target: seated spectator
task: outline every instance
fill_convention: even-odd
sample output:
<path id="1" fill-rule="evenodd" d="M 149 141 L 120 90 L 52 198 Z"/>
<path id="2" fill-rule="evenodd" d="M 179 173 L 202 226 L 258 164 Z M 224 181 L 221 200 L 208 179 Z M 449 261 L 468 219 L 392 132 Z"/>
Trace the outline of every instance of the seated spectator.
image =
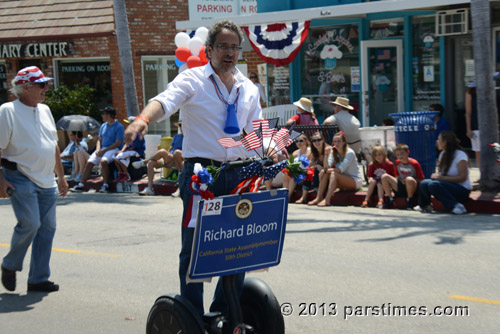
<path id="1" fill-rule="evenodd" d="M 294 140 L 298 148 L 292 154 L 294 158 L 294 162 L 298 162 L 300 156 L 305 155 L 310 161 L 310 149 L 309 144 L 308 137 L 303 133 Z M 289 203 L 291 200 L 296 187 L 296 183 L 292 177 L 286 174 L 285 173 L 283 180 L 283 187 L 289 189 Z M 306 200 L 307 191 L 302 190 L 302 194 L 300 199 L 295 202 L 299 204 L 302 203 Z"/>
<path id="2" fill-rule="evenodd" d="M 82 139 L 83 135 L 81 131 L 77 131 L 79 132 L 75 132 L 74 139 L 74 143 L 75 149 L 73 153 L 73 165 L 71 177 L 74 181 L 79 182 L 81 179 L 84 168 L 89 156 L 88 151 L 88 145 L 86 140 Z"/>
<path id="3" fill-rule="evenodd" d="M 314 109 L 311 100 L 303 97 L 297 101 L 293 103 L 298 109 L 298 114 L 294 115 L 287 121 L 286 126 L 290 126 L 295 123 L 297 125 L 319 125 L 319 124 L 314 113 Z"/>
<path id="4" fill-rule="evenodd" d="M 139 157 L 144 156 L 145 148 L 145 141 L 143 135 L 138 135 L 134 141 L 132 145 L 125 144 L 121 150 L 117 152 L 114 158 L 114 162 L 118 171 L 118 177 L 112 182 L 128 182 L 131 178 L 128 172 L 128 167 L 130 163 L 130 157 Z"/>
<path id="5" fill-rule="evenodd" d="M 175 165 L 178 171 L 182 171 L 184 160 L 182 156 L 182 147 L 183 139 L 182 124 L 180 120 L 177 124 L 178 128 L 178 133 L 173 137 L 169 150 L 161 149 L 148 159 L 137 161 L 132 163 L 132 166 L 137 169 L 142 167 L 147 166 L 148 182 L 148 186 L 139 193 L 141 195 L 154 195 L 153 181 L 154 181 L 155 168 L 158 168 Z M 176 196 L 175 193 L 172 195 Z"/>
<path id="6" fill-rule="evenodd" d="M 382 122 L 382 126 L 394 126 L 394 120 L 391 118 L 386 118 L 388 119 L 384 119 Z"/>
<path id="7" fill-rule="evenodd" d="M 382 175 L 382 183 L 387 200 L 383 205 L 384 210 L 394 205 L 394 197 L 401 197 L 406 198 L 407 209 L 413 208 L 414 204 L 413 198 L 418 188 L 419 182 L 421 182 L 425 177 L 420 164 L 417 160 L 409 157 L 410 150 L 407 144 L 398 144 L 395 149 L 395 153 L 397 157 L 396 163 L 395 176 L 388 174 L 389 173 Z M 392 193 L 394 189 L 394 196 Z"/>
<path id="8" fill-rule="evenodd" d="M 371 153 L 372 158 L 372 162 L 369 164 L 367 173 L 369 186 L 367 192 L 365 199 L 362 204 L 362 207 L 368 207 L 368 203 L 374 191 L 377 187 L 378 202 L 377 207 L 382 208 L 383 204 L 384 190 L 381 181 L 382 176 L 386 173 L 390 175 L 395 176 L 394 164 L 388 160 L 385 150 L 380 146 L 375 146 Z"/>
<path id="9" fill-rule="evenodd" d="M 335 113 L 324 120 L 323 125 L 332 124 L 338 126 L 340 131 L 341 131 L 345 134 L 349 147 L 353 149 L 356 154 L 360 154 L 361 150 L 361 137 L 359 129 L 360 127 L 360 123 L 358 119 L 353 115 L 349 112 L 355 109 L 349 105 L 349 99 L 341 97 L 337 97 L 335 101 L 331 102 L 334 106 L 333 111 Z"/>
<path id="10" fill-rule="evenodd" d="M 324 170 L 319 174 L 320 182 L 317 198 L 311 204 L 321 206 L 329 206 L 334 192 L 337 188 L 343 190 L 356 190 L 362 186 L 362 177 L 357 164 L 356 153 L 349 147 L 344 133 L 341 131 L 334 135 L 331 149 L 325 150 Z M 327 196 L 323 198 L 323 195 L 328 185 Z M 321 173 L 326 173 L 327 177 L 323 177 Z"/>
<path id="11" fill-rule="evenodd" d="M 311 152 L 310 167 L 314 169 L 314 176 L 313 181 L 305 181 L 303 187 L 306 191 L 313 188 L 318 188 L 320 183 L 323 182 L 325 185 L 329 181 L 320 179 L 320 174 L 323 179 L 328 175 L 325 173 L 320 173 L 324 170 L 325 155 L 327 151 L 331 151 L 331 146 L 327 144 L 322 133 L 320 132 L 316 132 L 312 134 L 311 139 L 312 144 L 311 147 Z M 308 202 L 308 205 L 313 205 L 315 200 L 311 200 L 313 201 Z"/>
<path id="12" fill-rule="evenodd" d="M 65 170 L 65 174 L 68 174 L 68 169 L 72 174 L 73 160 L 74 159 L 73 154 L 76 149 L 75 141 L 76 135 L 76 131 L 72 131 L 70 132 L 69 133 L 69 143 L 61 153 L 61 159 L 63 166 Z"/>
<path id="13" fill-rule="evenodd" d="M 437 147 L 441 152 L 438 161 L 438 172 L 431 175 L 430 179 L 426 179 L 421 182 L 419 188 L 419 206 L 414 208 L 423 212 L 432 212 L 431 195 L 441 202 L 446 210 L 450 211 L 455 214 L 462 214 L 467 213 L 466 207 L 459 202 L 464 202 L 469 196 L 472 187 L 469 177 L 469 168 L 468 155 L 459 144 L 459 140 L 453 132 L 449 131 L 442 131 L 439 135 L 437 141 Z"/>
<path id="14" fill-rule="evenodd" d="M 101 171 L 103 182 L 100 192 L 108 192 L 109 166 L 108 164 L 113 161 L 115 153 L 117 153 L 123 142 L 124 136 L 124 128 L 119 121 L 115 119 L 116 115 L 116 110 L 111 107 L 107 107 L 101 110 L 103 121 L 103 123 L 100 128 L 95 150 L 89 158 L 85 166 L 81 181 L 76 186 L 71 189 L 73 191 L 83 191 L 85 182 L 87 181 L 91 174 L 93 167 L 99 164 L 101 165 Z"/>

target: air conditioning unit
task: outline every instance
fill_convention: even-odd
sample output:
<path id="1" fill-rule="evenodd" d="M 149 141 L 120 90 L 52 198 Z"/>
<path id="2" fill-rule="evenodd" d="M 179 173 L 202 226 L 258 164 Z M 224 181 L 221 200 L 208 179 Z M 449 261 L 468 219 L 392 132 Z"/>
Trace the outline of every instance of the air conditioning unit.
<path id="1" fill-rule="evenodd" d="M 457 9 L 455 10 L 440 11 L 436 12 L 435 27 L 435 32 L 436 36 L 445 36 L 466 34 L 468 33 L 469 11 L 468 9 Z"/>

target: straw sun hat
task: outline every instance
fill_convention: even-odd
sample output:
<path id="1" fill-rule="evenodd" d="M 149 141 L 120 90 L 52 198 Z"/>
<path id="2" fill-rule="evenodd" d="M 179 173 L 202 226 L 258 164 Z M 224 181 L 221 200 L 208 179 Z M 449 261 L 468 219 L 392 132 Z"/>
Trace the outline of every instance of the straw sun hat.
<path id="1" fill-rule="evenodd" d="M 297 101 L 293 103 L 296 106 L 304 110 L 309 113 L 313 113 L 314 111 L 311 100 L 310 100 L 307 98 L 302 97 Z"/>
<path id="2" fill-rule="evenodd" d="M 349 105 L 349 99 L 341 97 L 337 97 L 335 101 L 331 102 L 331 104 L 334 104 L 342 107 L 349 110 L 354 110 L 354 108 L 353 107 Z"/>

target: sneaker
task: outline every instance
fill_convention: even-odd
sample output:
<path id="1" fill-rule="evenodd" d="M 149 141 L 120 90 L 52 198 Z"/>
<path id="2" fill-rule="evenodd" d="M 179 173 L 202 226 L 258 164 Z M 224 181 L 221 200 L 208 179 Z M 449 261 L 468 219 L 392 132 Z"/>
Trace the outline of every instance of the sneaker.
<path id="1" fill-rule="evenodd" d="M 9 291 L 14 291 L 16 287 L 16 271 L 12 270 L 9 270 L 3 267 L 1 267 L 1 273 L 2 271 L 1 277 L 2 283 L 5 288 Z"/>
<path id="2" fill-rule="evenodd" d="M 385 203 L 383 203 L 382 208 L 384 209 L 388 209 L 392 207 L 393 207 L 394 203 L 394 201 L 392 197 L 389 197 Z"/>
<path id="3" fill-rule="evenodd" d="M 362 203 L 361 207 L 363 208 L 367 208 L 368 207 L 368 203 L 365 199 Z"/>
<path id="4" fill-rule="evenodd" d="M 132 166 L 136 169 L 142 168 L 142 167 L 146 166 L 145 160 L 141 160 L 133 162 L 132 161 Z"/>
<path id="5" fill-rule="evenodd" d="M 150 195 L 154 195 L 154 191 L 148 187 L 147 187 L 138 193 L 140 194 L 138 195 L 146 195 L 146 196 Z"/>
<path id="6" fill-rule="evenodd" d="M 99 192 L 103 193 L 107 193 L 109 192 L 109 188 L 108 190 L 109 187 L 108 184 L 103 184 L 99 191 Z"/>
<path id="7" fill-rule="evenodd" d="M 59 285 L 54 283 L 50 281 L 47 281 L 43 282 L 34 284 L 32 283 L 28 283 L 28 292 L 38 291 L 39 292 L 54 292 L 59 290 Z"/>
<path id="8" fill-rule="evenodd" d="M 84 189 L 84 185 L 81 183 L 79 183 L 72 188 L 70 188 L 70 191 L 75 192 L 82 192 Z"/>
<path id="9" fill-rule="evenodd" d="M 457 203 L 453 209 L 452 208 L 452 213 L 458 215 L 464 214 L 468 212 L 467 211 L 465 207 L 460 203 Z"/>
<path id="10" fill-rule="evenodd" d="M 415 211 L 419 211 L 423 213 L 432 213 L 433 211 L 433 209 L 431 205 L 430 204 L 423 207 L 421 207 L 418 205 L 413 207 L 414 212 Z"/>
<path id="11" fill-rule="evenodd" d="M 383 208 L 384 202 L 381 200 L 379 200 L 376 207 L 379 208 Z"/>
<path id="12" fill-rule="evenodd" d="M 180 197 L 180 188 L 176 188 L 178 189 L 173 193 L 172 192 L 172 197 Z"/>
<path id="13" fill-rule="evenodd" d="M 412 198 L 407 198 L 406 201 L 406 206 L 407 210 L 412 210 L 413 208 L 414 207 Z"/>

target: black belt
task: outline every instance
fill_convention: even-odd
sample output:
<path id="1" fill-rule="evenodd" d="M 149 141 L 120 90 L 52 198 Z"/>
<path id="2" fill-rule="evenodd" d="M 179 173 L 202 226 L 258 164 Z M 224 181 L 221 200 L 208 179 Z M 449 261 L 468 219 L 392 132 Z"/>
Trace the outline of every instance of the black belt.
<path id="1" fill-rule="evenodd" d="M 1 165 L 2 167 L 7 169 L 16 171 L 17 169 L 17 163 L 13 162 L 10 161 L 4 158 L 1 158 Z"/>
<path id="2" fill-rule="evenodd" d="M 199 163 L 203 166 L 205 167 L 206 166 L 213 165 L 217 167 L 219 167 L 224 163 L 222 162 L 205 158 L 195 157 L 192 158 L 185 158 L 185 161 L 188 162 L 195 163 Z"/>

